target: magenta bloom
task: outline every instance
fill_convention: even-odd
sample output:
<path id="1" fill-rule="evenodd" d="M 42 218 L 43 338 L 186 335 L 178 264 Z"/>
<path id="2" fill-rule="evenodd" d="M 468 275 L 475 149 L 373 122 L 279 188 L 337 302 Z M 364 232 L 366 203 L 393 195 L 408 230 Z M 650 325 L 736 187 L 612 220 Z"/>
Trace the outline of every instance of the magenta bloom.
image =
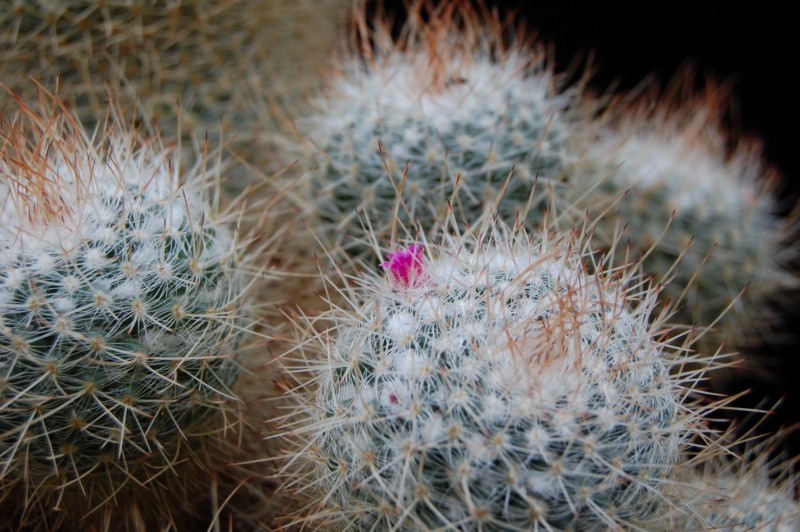
<path id="1" fill-rule="evenodd" d="M 413 287 L 418 287 L 424 278 L 423 263 L 422 258 L 423 246 L 419 244 L 413 244 L 406 249 L 402 249 L 392 253 L 388 253 L 387 257 L 389 260 L 381 264 L 382 268 L 389 269 L 395 281 L 399 286 L 404 288 Z"/>

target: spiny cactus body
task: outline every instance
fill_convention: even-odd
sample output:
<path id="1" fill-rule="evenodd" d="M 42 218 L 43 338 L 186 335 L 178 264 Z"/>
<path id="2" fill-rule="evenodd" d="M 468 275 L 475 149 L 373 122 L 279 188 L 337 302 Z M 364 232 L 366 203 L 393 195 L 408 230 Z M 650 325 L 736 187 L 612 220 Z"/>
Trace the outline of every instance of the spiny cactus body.
<path id="1" fill-rule="evenodd" d="M 668 100 L 625 109 L 611 127 L 601 128 L 582 162 L 592 170 L 575 172 L 573 192 L 592 190 L 582 202 L 595 215 L 613 203 L 615 208 L 597 221 L 597 233 L 608 243 L 618 239 L 622 224 L 634 258 L 643 257 L 643 268 L 666 284 L 663 294 L 681 309 L 675 319 L 688 325 L 710 326 L 731 305 L 731 311 L 721 319 L 717 333 L 707 335 L 701 345 L 711 352 L 727 339 L 728 345 L 743 347 L 767 329 L 776 312 L 770 310 L 769 300 L 797 283 L 786 269 L 794 252 L 787 245 L 789 226 L 778 217 L 774 192 L 777 176 L 765 166 L 757 145 L 743 141 L 730 152 L 727 137 L 720 125 L 718 96 L 710 89 L 711 97 L 671 105 Z"/>
<path id="2" fill-rule="evenodd" d="M 366 276 L 348 296 L 355 308 L 332 310 L 328 332 L 304 340 L 320 349 L 289 363 L 293 375 L 311 374 L 297 389 L 298 408 L 286 417 L 290 437 L 298 438 L 294 452 L 287 456 L 287 485 L 312 496 L 307 519 L 348 529 L 426 530 L 431 529 L 483 530 L 584 529 L 646 522 L 659 512 L 664 488 L 690 434 L 696 429 L 679 373 L 670 376 L 670 362 L 647 320 L 655 299 L 629 274 L 618 280 L 605 273 L 588 274 L 582 261 L 584 249 L 576 241 L 545 238 L 539 241 L 499 231 L 487 238 L 447 237 L 439 244 L 413 245 L 390 256 L 388 277 Z"/>
<path id="3" fill-rule="evenodd" d="M 486 211 L 496 211 L 509 220 L 529 213 L 533 223 L 540 223 L 545 205 L 556 210 L 571 153 L 574 92 L 563 90 L 545 59 L 544 49 L 528 46 L 521 32 L 504 44 L 505 35 L 462 4 L 447 2 L 423 24 L 421 13 L 413 10 L 399 40 L 393 39 L 379 21 L 371 34 L 362 36 L 362 48 L 337 63 L 324 92 L 312 102 L 310 110 L 297 121 L 302 141 L 290 149 L 291 156 L 306 161 L 310 172 L 309 187 L 316 199 L 311 201 L 322 226 L 334 230 L 340 244 L 362 251 L 357 242 L 365 237 L 364 224 L 379 240 L 388 238 L 399 224 L 432 228 L 453 209 L 465 224 L 473 223 Z"/>
<path id="4" fill-rule="evenodd" d="M 238 264 L 243 251 L 234 229 L 210 203 L 209 187 L 214 186 L 214 166 L 198 166 L 183 174 L 171 151 L 161 147 L 157 138 L 145 139 L 122 123 L 111 124 L 106 131 L 91 136 L 55 102 L 49 108 L 21 106 L 19 114 L 4 123 L 0 170 L 3 201 L 0 228 L 0 481 L 3 491 L 23 490 L 28 502 L 53 495 L 54 500 L 83 500 L 89 509 L 110 502 L 133 489 L 159 484 L 202 449 L 200 435 L 225 430 L 236 418 L 229 405 L 236 399 L 231 390 L 238 373 L 235 350 L 242 331 L 245 281 Z M 82 518 L 67 507 L 69 519 Z"/>

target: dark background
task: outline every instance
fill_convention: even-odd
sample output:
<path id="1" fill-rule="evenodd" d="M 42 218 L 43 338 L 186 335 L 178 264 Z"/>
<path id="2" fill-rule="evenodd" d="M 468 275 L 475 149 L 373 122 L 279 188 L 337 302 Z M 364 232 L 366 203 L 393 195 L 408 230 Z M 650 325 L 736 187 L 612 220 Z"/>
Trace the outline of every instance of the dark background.
<path id="1" fill-rule="evenodd" d="M 741 3 L 714 1 L 647 3 L 631 6 L 604 2 L 580 3 L 564 1 L 485 0 L 486 4 L 497 7 L 501 13 L 513 12 L 524 19 L 527 27 L 539 35 L 539 40 L 554 46 L 557 69 L 564 72 L 577 60 L 585 60 L 591 53 L 594 72 L 590 87 L 601 92 L 613 87 L 617 91 L 631 91 L 646 79 L 663 87 L 685 67 L 692 67 L 697 74 L 699 89 L 705 78 L 730 83 L 733 91 L 728 118 L 732 127 L 747 136 L 756 136 L 764 141 L 765 159 L 780 171 L 784 179 L 781 199 L 785 213 L 800 197 L 800 149 L 797 145 L 800 122 L 800 93 L 795 77 L 800 60 L 798 18 L 791 15 L 789 2 Z M 750 391 L 736 405 L 746 407 L 774 407 L 774 413 L 760 429 L 770 431 L 800 422 L 800 352 L 800 312 L 795 308 L 785 312 L 786 323 L 781 332 L 788 333 L 788 339 L 758 350 L 751 356 L 772 368 L 774 377 L 767 380 L 746 373 L 727 387 L 726 392 Z M 788 438 L 791 454 L 800 456 L 800 430 Z M 402 1 L 383 1 L 386 10 L 402 14 Z"/>
<path id="2" fill-rule="evenodd" d="M 719 81 L 731 82 L 734 90 L 734 104 L 740 126 L 748 133 L 765 138 L 767 159 L 781 168 L 786 177 L 796 176 L 800 167 L 795 146 L 798 135 L 791 133 L 800 118 L 796 80 L 799 59 L 798 17 L 790 14 L 789 3 L 774 2 L 761 5 L 717 1 L 652 3 L 645 8 L 615 7 L 599 2 L 579 6 L 571 2 L 550 2 L 498 1 L 497 5 L 507 11 L 516 10 L 545 42 L 555 44 L 557 63 L 565 69 L 574 58 L 594 50 L 596 71 L 594 85 L 603 89 L 617 81 L 621 90 L 631 89 L 648 76 L 655 75 L 662 85 L 670 80 L 683 66 L 692 65 L 702 78 L 706 74 Z M 796 193 L 797 183 L 791 182 L 792 187 Z"/>

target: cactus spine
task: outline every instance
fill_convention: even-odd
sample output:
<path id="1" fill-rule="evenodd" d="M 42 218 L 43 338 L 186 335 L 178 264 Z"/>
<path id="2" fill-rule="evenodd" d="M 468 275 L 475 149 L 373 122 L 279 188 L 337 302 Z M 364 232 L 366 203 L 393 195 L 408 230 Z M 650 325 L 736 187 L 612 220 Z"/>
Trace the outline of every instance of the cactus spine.
<path id="1" fill-rule="evenodd" d="M 672 498 L 676 501 L 675 510 L 658 528 L 681 530 L 763 531 L 790 532 L 800 528 L 800 504 L 797 499 L 798 477 L 796 471 L 796 459 L 787 459 L 784 453 L 777 452 L 780 447 L 780 439 L 788 434 L 780 432 L 756 444 L 748 444 L 741 455 L 720 456 L 706 463 L 701 471 L 691 471 L 686 478 L 678 477 L 673 485 L 675 493 Z"/>

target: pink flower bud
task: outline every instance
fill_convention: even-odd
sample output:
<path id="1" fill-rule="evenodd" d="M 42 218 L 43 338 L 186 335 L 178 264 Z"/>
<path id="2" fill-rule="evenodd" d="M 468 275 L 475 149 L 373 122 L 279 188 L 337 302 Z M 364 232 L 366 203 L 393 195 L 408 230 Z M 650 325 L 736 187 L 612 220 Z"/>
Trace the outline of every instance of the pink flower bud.
<path id="1" fill-rule="evenodd" d="M 422 258 L 423 246 L 420 244 L 413 244 L 406 249 L 402 249 L 395 252 L 387 254 L 388 261 L 381 264 L 382 267 L 390 270 L 392 276 L 398 287 L 403 288 L 417 287 L 421 285 L 425 277 Z"/>

